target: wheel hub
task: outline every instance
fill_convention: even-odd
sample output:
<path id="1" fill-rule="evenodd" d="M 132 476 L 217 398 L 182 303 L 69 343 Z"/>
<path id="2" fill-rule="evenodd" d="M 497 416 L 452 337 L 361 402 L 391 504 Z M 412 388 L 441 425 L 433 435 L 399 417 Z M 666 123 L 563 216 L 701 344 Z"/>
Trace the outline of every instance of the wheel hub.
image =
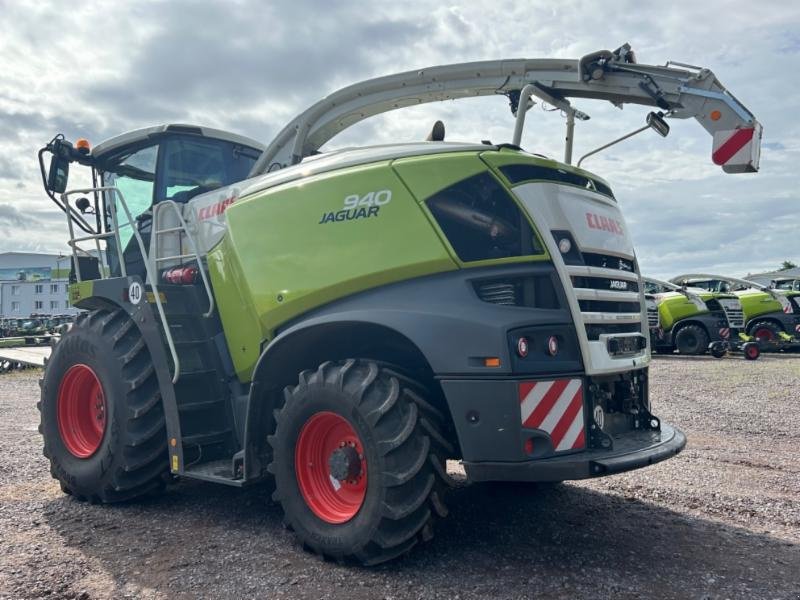
<path id="1" fill-rule="evenodd" d="M 340 482 L 347 481 L 352 481 L 361 475 L 362 466 L 360 457 L 352 442 L 336 450 L 331 454 L 328 462 L 331 475 Z"/>

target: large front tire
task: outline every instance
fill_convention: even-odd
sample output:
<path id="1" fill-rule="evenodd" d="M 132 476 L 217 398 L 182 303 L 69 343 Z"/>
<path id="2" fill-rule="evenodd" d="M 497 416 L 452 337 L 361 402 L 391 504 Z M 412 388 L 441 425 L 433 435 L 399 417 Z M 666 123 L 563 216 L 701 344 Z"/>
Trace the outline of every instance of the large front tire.
<path id="1" fill-rule="evenodd" d="M 433 518 L 447 515 L 441 496 L 448 482 L 444 460 L 452 450 L 441 432 L 442 415 L 423 399 L 424 387 L 374 362 L 349 360 L 342 363 L 325 363 L 316 370 L 300 373 L 298 386 L 285 389 L 283 407 L 276 412 L 276 431 L 268 438 L 273 450 L 273 461 L 269 468 L 275 478 L 275 499 L 281 503 L 286 521 L 306 546 L 316 553 L 335 560 L 352 560 L 365 565 L 377 564 L 394 558 L 410 550 L 418 541 L 431 539 Z"/>
<path id="2" fill-rule="evenodd" d="M 63 491 L 83 500 L 95 502 L 113 502 L 126 500 L 160 490 L 168 477 L 168 456 L 165 422 L 158 384 L 150 355 L 139 331 L 128 315 L 123 310 L 96 310 L 82 314 L 54 348 L 41 382 L 41 400 L 38 405 L 41 415 L 40 431 L 44 438 L 44 454 L 50 461 L 52 476 L 59 481 Z"/>

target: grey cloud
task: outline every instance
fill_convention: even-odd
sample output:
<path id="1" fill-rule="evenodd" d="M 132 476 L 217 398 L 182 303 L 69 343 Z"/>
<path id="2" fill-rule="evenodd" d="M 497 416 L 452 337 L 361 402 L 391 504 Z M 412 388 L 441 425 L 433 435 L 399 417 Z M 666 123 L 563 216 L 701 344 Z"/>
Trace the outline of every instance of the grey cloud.
<path id="1" fill-rule="evenodd" d="M 267 102 L 287 102 L 300 108 L 329 92 L 334 81 L 345 83 L 374 70 L 373 65 L 390 56 L 391 50 L 417 34 L 417 26 L 405 20 L 373 21 L 360 17 L 355 4 L 338 3 L 334 5 L 301 3 L 294 10 L 295 22 L 290 14 L 278 13 L 264 3 L 239 4 L 235 5 L 186 2 L 160 6 L 157 32 L 137 47 L 131 48 L 130 64 L 122 69 L 118 80 L 91 84 L 84 92 L 85 101 L 100 105 L 113 114 L 119 114 L 130 120 L 153 121 L 185 120 L 186 115 L 222 109 L 232 112 Z M 263 119 L 273 130 L 282 125 L 266 110 Z"/>
<path id="2" fill-rule="evenodd" d="M 23 228 L 34 225 L 36 224 L 36 220 L 26 215 L 15 207 L 9 204 L 0 204 L 0 229 L 11 228 Z"/>
<path id="3" fill-rule="evenodd" d="M 13 112 L 0 110 L 0 140 L 7 142 L 14 142 L 19 140 L 24 133 L 29 132 L 35 132 L 47 128 L 49 121 L 42 113 L 36 112 Z"/>
<path id="4" fill-rule="evenodd" d="M 14 167 L 11 161 L 7 158 L 0 156 L 0 178 L 4 178 L 9 179 L 17 177 L 19 173 Z"/>

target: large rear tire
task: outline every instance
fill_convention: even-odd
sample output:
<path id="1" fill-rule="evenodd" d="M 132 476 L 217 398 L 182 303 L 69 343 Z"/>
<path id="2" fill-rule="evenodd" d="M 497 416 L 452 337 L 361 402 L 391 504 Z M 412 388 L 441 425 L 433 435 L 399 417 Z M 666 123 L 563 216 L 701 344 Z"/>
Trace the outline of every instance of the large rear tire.
<path id="1" fill-rule="evenodd" d="M 703 354 L 707 351 L 709 344 L 709 337 L 707 332 L 701 326 L 689 324 L 681 328 L 675 336 L 675 344 L 679 353 L 683 355 L 699 355 Z"/>
<path id="2" fill-rule="evenodd" d="M 300 373 L 298 386 L 285 389 L 283 407 L 276 411 L 276 431 L 268 438 L 273 450 L 273 461 L 268 468 L 275 478 L 274 499 L 281 503 L 287 523 L 308 549 L 333 560 L 352 560 L 365 565 L 379 564 L 409 551 L 417 542 L 431 539 L 433 519 L 447 514 L 441 497 L 449 481 L 444 461 L 453 451 L 441 432 L 443 416 L 423 399 L 425 389 L 415 382 L 373 362 L 350 360 L 341 363 L 324 363 L 317 370 Z"/>
<path id="3" fill-rule="evenodd" d="M 151 357 L 136 325 L 124 311 L 101 309 L 82 314 L 54 348 L 41 382 L 41 399 L 38 405 L 41 415 L 40 431 L 44 438 L 44 454 L 50 461 L 52 476 L 60 482 L 62 490 L 80 499 L 95 502 L 116 502 L 130 499 L 160 490 L 168 478 L 168 451 L 164 417 L 160 393 Z"/>

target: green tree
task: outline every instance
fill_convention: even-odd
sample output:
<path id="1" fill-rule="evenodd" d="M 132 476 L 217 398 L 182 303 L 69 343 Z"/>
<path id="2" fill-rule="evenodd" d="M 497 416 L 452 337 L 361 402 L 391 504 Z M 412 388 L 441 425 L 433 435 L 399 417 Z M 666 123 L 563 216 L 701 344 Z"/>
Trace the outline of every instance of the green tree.
<path id="1" fill-rule="evenodd" d="M 786 260 L 782 262 L 782 265 L 779 270 L 782 271 L 794 268 L 796 268 L 798 265 L 791 261 L 787 260 Z"/>

